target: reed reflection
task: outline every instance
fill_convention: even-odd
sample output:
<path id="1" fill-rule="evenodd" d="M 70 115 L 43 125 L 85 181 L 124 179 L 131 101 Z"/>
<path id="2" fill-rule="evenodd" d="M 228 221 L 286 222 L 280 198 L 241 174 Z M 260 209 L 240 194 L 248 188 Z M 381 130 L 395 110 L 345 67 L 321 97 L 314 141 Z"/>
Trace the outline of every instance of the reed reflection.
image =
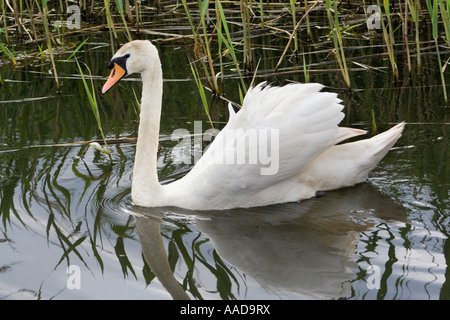
<path id="1" fill-rule="evenodd" d="M 345 297 L 350 293 L 351 281 L 357 277 L 357 263 L 355 257 L 357 246 L 361 233 L 369 231 L 379 223 L 388 223 L 392 221 L 406 221 L 403 208 L 384 196 L 369 185 L 363 184 L 356 187 L 327 193 L 324 197 L 301 202 L 258 208 L 217 211 L 188 211 L 176 208 L 146 208 L 134 207 L 136 214 L 136 225 L 145 260 L 157 277 L 174 299 L 184 299 L 189 297 L 175 277 L 169 265 L 161 233 L 161 226 L 168 215 L 179 215 L 194 219 L 197 229 L 211 240 L 220 257 L 225 260 L 240 272 L 255 279 L 265 290 L 275 293 L 314 298 L 334 298 Z"/>

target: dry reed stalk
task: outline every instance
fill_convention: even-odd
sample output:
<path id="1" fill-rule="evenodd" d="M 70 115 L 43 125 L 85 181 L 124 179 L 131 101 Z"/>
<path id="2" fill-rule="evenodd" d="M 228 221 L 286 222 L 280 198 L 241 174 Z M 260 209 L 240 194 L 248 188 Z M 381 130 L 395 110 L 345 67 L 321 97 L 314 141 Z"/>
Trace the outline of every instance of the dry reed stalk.
<path id="1" fill-rule="evenodd" d="M 289 48 L 294 37 L 294 34 L 303 22 L 304 20 L 314 8 L 318 3 L 318 1 L 316 1 L 312 6 L 308 8 L 308 9 L 295 26 L 293 31 L 290 35 L 288 42 L 274 70 L 274 72 L 276 72 L 280 66 Z"/>

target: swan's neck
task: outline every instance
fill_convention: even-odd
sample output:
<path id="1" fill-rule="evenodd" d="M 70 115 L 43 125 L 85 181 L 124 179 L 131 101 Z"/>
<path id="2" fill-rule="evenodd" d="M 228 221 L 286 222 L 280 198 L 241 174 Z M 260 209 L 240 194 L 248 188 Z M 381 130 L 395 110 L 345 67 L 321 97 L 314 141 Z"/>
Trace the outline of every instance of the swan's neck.
<path id="1" fill-rule="evenodd" d="M 157 169 L 157 159 L 162 98 L 163 87 L 162 72 L 161 68 L 155 68 L 151 71 L 142 72 L 142 79 L 143 87 L 139 126 L 133 175 L 132 190 L 132 198 L 134 203 L 138 205 L 148 205 L 149 199 L 157 199 L 161 190 L 161 186 L 158 180 Z"/>

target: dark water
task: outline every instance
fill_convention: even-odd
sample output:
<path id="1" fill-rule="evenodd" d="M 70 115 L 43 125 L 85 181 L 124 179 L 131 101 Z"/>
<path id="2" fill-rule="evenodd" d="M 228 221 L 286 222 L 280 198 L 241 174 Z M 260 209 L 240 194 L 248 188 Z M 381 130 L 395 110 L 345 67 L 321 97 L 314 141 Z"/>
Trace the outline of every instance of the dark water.
<path id="1" fill-rule="evenodd" d="M 62 54 L 57 64 L 62 82 L 62 93 L 58 94 L 48 65 L 35 58 L 26 59 L 15 69 L 5 63 L 1 66 L 4 83 L 0 88 L 0 299 L 167 299 L 188 297 L 197 299 L 450 299 L 450 247 L 448 113 L 444 106 L 435 56 L 424 56 L 424 76 L 394 83 L 388 72 L 360 70 L 350 73 L 355 90 L 349 95 L 344 89 L 339 73 L 311 73 L 311 80 L 324 83 L 344 100 L 346 116 L 343 124 L 372 131 L 372 111 L 380 132 L 400 121 L 408 122 L 404 134 L 395 147 L 373 172 L 367 183 L 325 194 L 322 198 L 261 208 L 215 212 L 187 212 L 174 208 L 154 210 L 133 207 L 130 194 L 135 145 L 134 140 L 111 142 L 112 166 L 107 156 L 91 148 L 83 155 L 87 145 L 72 143 L 101 138 L 74 61 L 64 63 Z M 191 167 L 171 163 L 171 151 L 176 142 L 169 140 L 174 129 L 183 128 L 193 132 L 194 121 L 202 121 L 203 131 L 209 127 L 195 84 L 187 79 L 190 73 L 186 51 L 180 46 L 159 44 L 165 77 L 159 165 L 160 180 L 167 182 L 182 177 Z M 140 97 L 140 83 L 133 76 L 105 97 L 100 94 L 111 52 L 107 39 L 88 42 L 78 56 L 92 70 L 104 131 L 109 139 L 136 138 L 138 120 L 133 89 Z M 211 115 L 219 128 L 227 119 L 225 102 L 212 103 Z M 275 84 L 290 80 L 303 81 L 302 71 L 287 77 L 270 77 Z M 379 58 L 366 62 L 388 67 L 388 61 Z M 277 60 L 264 58 L 265 68 L 273 68 Z M 228 89 L 228 98 L 238 100 L 238 93 Z M 227 89 L 235 85 L 234 79 L 227 81 Z"/>

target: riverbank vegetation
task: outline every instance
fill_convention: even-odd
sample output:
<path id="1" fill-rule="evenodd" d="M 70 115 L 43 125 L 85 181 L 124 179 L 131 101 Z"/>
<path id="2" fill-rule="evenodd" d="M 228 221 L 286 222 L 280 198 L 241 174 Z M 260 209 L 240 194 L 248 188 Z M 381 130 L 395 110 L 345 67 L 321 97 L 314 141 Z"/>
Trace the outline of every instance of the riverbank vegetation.
<path id="1" fill-rule="evenodd" d="M 443 96 L 448 104 L 446 84 L 450 52 L 450 2 L 442 0 L 369 1 L 349 0 L 336 1 L 328 0 L 279 1 L 249 0 L 233 1 L 205 0 L 191 1 L 85 0 L 80 1 L 58 0 L 4 0 L 0 8 L 0 65 L 11 64 L 17 67 L 38 62 L 47 63 L 59 90 L 58 61 L 66 59 L 93 33 L 106 34 L 112 53 L 122 44 L 133 39 L 148 38 L 165 45 L 174 44 L 188 48 L 193 81 L 200 83 L 214 95 L 226 97 L 225 78 L 237 78 L 241 100 L 255 76 L 263 78 L 296 74 L 304 82 L 310 81 L 311 75 L 318 73 L 337 73 L 341 75 L 342 86 L 350 90 L 357 88 L 352 75 L 355 71 L 370 72 L 388 72 L 394 82 L 423 74 L 423 56 L 432 56 L 437 59 L 434 68 L 439 70 Z M 276 62 L 266 63 L 264 57 L 269 54 L 276 55 Z M 375 61 L 389 61 L 389 71 L 384 63 Z M 201 94 L 209 92 L 202 89 Z"/>

